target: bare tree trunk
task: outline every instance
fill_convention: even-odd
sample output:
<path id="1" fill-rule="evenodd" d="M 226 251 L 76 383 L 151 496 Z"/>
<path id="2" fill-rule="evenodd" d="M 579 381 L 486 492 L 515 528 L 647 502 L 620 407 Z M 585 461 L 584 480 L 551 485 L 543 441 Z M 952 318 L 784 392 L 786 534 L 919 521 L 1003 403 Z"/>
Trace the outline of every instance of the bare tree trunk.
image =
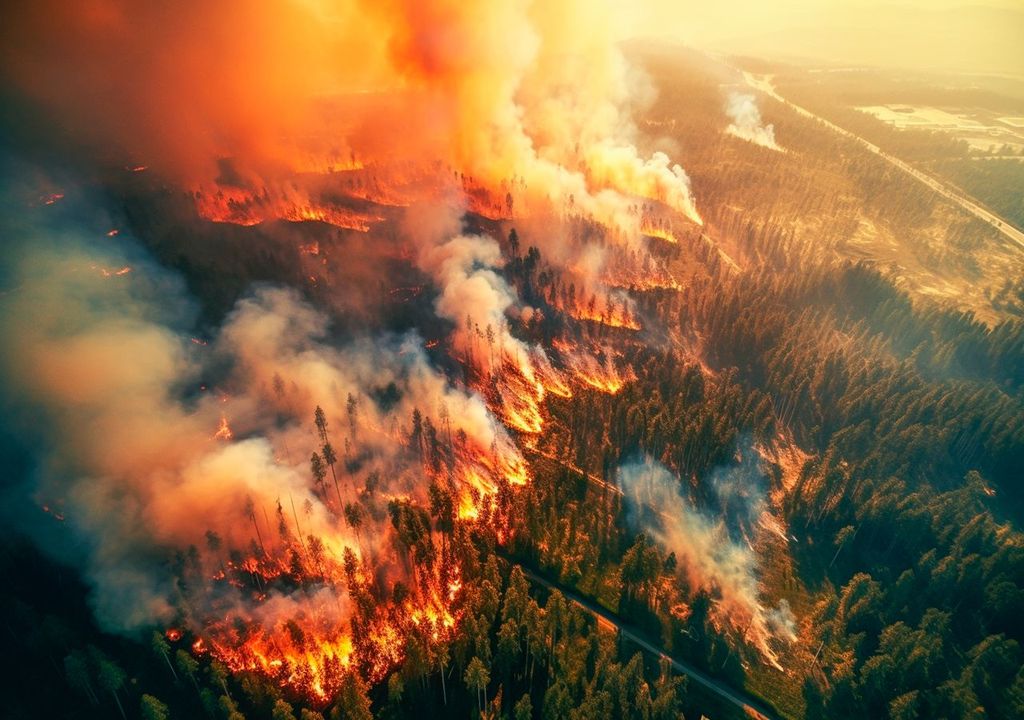
<path id="1" fill-rule="evenodd" d="M 251 517 L 259 542 L 261 548 L 265 557 L 268 557 L 268 554 L 266 550 L 265 545 L 263 541 L 262 536 L 258 527 L 258 523 L 254 511 L 251 515 Z"/>
<path id="2" fill-rule="evenodd" d="M 167 653 L 161 651 L 161 654 L 164 658 L 174 678 L 175 682 L 178 682 L 178 677 L 174 668 L 170 661 Z"/>
<path id="3" fill-rule="evenodd" d="M 301 547 L 308 563 L 312 564 L 310 560 L 310 557 L 304 542 L 295 507 L 293 496 L 289 492 L 289 498 L 292 509 L 295 522 L 298 539 Z"/>
<path id="4" fill-rule="evenodd" d="M 127 720 L 125 712 L 120 700 L 115 690 L 111 690 L 111 694 L 112 694 L 114 698 L 123 720 Z"/>

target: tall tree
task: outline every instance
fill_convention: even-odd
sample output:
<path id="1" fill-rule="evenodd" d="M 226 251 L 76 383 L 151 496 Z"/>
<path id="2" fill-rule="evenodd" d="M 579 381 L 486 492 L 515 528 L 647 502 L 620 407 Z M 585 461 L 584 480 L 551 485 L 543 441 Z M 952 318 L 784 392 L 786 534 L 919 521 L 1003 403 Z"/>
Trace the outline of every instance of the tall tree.
<path id="1" fill-rule="evenodd" d="M 97 676 L 100 686 L 106 691 L 110 693 L 113 697 L 122 717 L 126 719 L 126 715 L 118 693 L 123 688 L 126 677 L 125 672 L 112 660 L 103 657 L 99 659 Z"/>
<path id="2" fill-rule="evenodd" d="M 169 710 L 168 706 L 155 697 L 149 694 L 143 694 L 140 703 L 140 709 L 142 720 L 169 720 Z"/>
<path id="3" fill-rule="evenodd" d="M 275 703 L 271 715 L 272 720 L 296 720 L 292 706 L 282 699 L 278 699 Z"/>
<path id="4" fill-rule="evenodd" d="M 474 656 L 470 661 L 465 672 L 464 679 L 467 685 L 476 691 L 477 697 L 478 715 L 483 713 L 487 706 L 486 689 L 490 681 L 489 672 L 479 657 Z"/>
<path id="5" fill-rule="evenodd" d="M 90 702 L 95 705 L 98 701 L 93 688 L 88 662 L 81 652 L 75 650 L 64 658 L 65 675 L 70 686 L 86 695 Z"/>
<path id="6" fill-rule="evenodd" d="M 151 646 L 155 654 L 159 655 L 165 662 L 175 681 L 178 680 L 177 674 L 170 660 L 170 647 L 163 634 L 157 631 L 153 631 L 151 638 Z"/>

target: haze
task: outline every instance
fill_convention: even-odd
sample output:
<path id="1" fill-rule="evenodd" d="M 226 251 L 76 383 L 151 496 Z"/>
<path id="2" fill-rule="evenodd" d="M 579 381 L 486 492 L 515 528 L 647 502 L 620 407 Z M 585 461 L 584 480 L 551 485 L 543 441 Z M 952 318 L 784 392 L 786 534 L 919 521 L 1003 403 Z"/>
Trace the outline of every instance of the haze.
<path id="1" fill-rule="evenodd" d="M 723 0 L 714 4 L 692 0 L 650 0 L 641 16 L 633 17 L 637 35 L 671 37 L 708 50 L 785 59 L 813 60 L 839 64 L 872 65 L 913 69 L 1022 75 L 1024 71 L 1024 4 L 1016 0 L 992 0 L 977 3 L 952 1 L 881 3 L 870 0 L 789 0 L 767 3 L 750 0 Z"/>

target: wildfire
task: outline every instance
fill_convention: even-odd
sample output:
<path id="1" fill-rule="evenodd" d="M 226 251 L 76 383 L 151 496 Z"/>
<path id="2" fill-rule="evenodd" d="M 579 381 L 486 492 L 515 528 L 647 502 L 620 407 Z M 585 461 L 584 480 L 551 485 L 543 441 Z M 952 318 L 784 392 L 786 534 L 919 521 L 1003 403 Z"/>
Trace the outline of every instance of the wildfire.
<path id="1" fill-rule="evenodd" d="M 579 386 L 616 394 L 632 377 L 615 366 L 610 350 L 597 357 L 560 351 L 561 361 L 556 368 L 543 351 L 512 336 L 500 310 L 483 323 L 487 332 L 464 330 L 443 342 L 464 358 L 466 384 L 481 395 L 496 420 L 487 432 L 464 432 L 456 417 L 424 418 L 415 434 L 401 420 L 353 412 L 345 435 L 332 437 L 339 463 L 328 461 L 304 508 L 297 493 L 293 504 L 283 490 L 275 515 L 272 506 L 247 509 L 228 552 L 211 550 L 192 586 L 207 594 L 195 602 L 194 626 L 166 631 L 171 642 L 186 640 L 195 655 L 209 654 L 234 672 L 252 672 L 323 705 L 335 698 L 351 672 L 377 683 L 402 663 L 412 643 L 443 644 L 455 638 L 463 618 L 464 580 L 459 558 L 442 532 L 485 533 L 500 545 L 513 537 L 516 494 L 532 480 L 521 450 L 545 430 L 547 395 L 570 399 Z M 456 193 L 469 213 L 493 220 L 513 218 L 514 195 L 452 170 L 416 163 L 369 165 L 343 158 L 319 162 L 313 157 L 292 180 L 269 187 L 220 187 L 192 192 L 198 214 L 214 222 L 253 225 L 270 221 L 315 221 L 366 233 L 395 212 L 386 209 Z M 614 291 L 581 300 L 562 310 L 576 319 L 634 331 L 640 330 L 631 299 L 624 292 Z M 428 285 L 397 284 L 388 290 L 396 302 L 419 302 Z M 411 481 L 374 492 L 367 477 L 392 471 Z M 321 259 L 331 249 L 320 240 L 305 239 L 291 247 L 300 254 Z M 235 436 L 224 413 L 211 439 L 229 443 Z M 385 461 L 373 456 L 376 448 L 399 445 L 403 452 Z M 281 452 L 274 447 L 276 457 L 310 457 L 310 448 Z M 309 276 L 311 282 L 330 285 L 327 274 Z M 328 456 L 320 444 L 314 448 L 321 464 Z"/>
<path id="2" fill-rule="evenodd" d="M 694 218 L 679 215 L 655 204 L 644 206 L 643 211 L 640 216 L 640 234 L 647 238 L 663 241 L 672 245 L 679 245 L 679 238 L 676 234 L 675 227 L 677 223 L 685 225 Z"/>
<path id="3" fill-rule="evenodd" d="M 662 240 L 673 245 L 679 245 L 679 238 L 672 234 L 672 230 L 666 227 L 641 227 L 640 231 L 644 236 L 658 240 Z"/>
<path id="4" fill-rule="evenodd" d="M 539 434 L 543 428 L 543 416 L 541 410 L 541 402 L 544 396 L 544 386 L 533 377 L 531 373 L 507 359 L 496 383 L 498 397 L 492 399 L 492 404 L 509 427 L 525 434 Z"/>
<path id="5" fill-rule="evenodd" d="M 224 574 L 213 579 L 247 590 L 261 608 L 254 615 L 229 613 L 225 618 L 207 620 L 191 647 L 194 654 L 209 652 L 234 672 L 253 671 L 316 702 L 326 703 L 338 693 L 346 673 L 359 671 L 372 682 L 380 681 L 403 660 L 410 633 L 420 631 L 432 642 L 448 642 L 458 622 L 461 581 L 457 568 L 422 575 L 420 586 L 400 604 L 373 599 L 372 574 L 362 570 L 358 561 L 350 553 L 343 564 L 326 558 L 315 569 L 301 557 L 298 541 L 271 549 L 266 557 L 249 559 L 237 567 L 229 563 Z M 279 596 L 272 590 L 280 583 L 304 586 L 309 601 L 284 611 L 278 609 Z M 372 608 L 368 618 L 360 623 L 358 630 L 349 627 L 349 600 Z M 180 631 L 168 631 L 168 639 L 181 639 Z M 349 599 L 342 603 L 341 587 L 347 586 Z"/>
<path id="6" fill-rule="evenodd" d="M 498 531 L 506 536 L 508 531 L 508 518 L 503 516 L 501 505 L 501 495 L 506 490 L 527 485 L 531 478 L 526 463 L 519 451 L 509 440 L 503 439 L 486 452 L 481 448 L 467 447 L 456 453 L 456 465 L 451 475 L 457 482 L 457 515 L 460 520 L 471 523 L 483 518 L 491 522 Z"/>
<path id="7" fill-rule="evenodd" d="M 326 703 L 337 694 L 347 673 L 359 671 L 371 682 L 378 682 L 402 662 L 411 634 L 420 633 L 429 643 L 449 642 L 460 620 L 461 574 L 454 562 L 442 562 L 429 571 L 418 574 L 419 581 L 402 602 L 374 599 L 373 576 L 349 553 L 344 563 L 325 560 L 317 571 L 299 559 L 299 568 L 280 559 L 281 551 L 295 555 L 297 549 L 294 545 L 272 551 L 275 558 L 251 558 L 239 567 L 231 566 L 220 580 L 249 589 L 266 610 L 256 613 L 257 621 L 248 616 L 232 615 L 206 623 L 191 649 L 198 655 L 208 651 L 233 671 L 253 671 L 316 702 Z M 280 582 L 297 583 L 306 588 L 311 601 L 287 612 L 275 612 L 275 595 L 268 590 Z M 349 627 L 348 601 L 370 609 L 356 627 Z M 341 603 L 341 586 L 347 586 L 349 599 Z"/>
<path id="8" fill-rule="evenodd" d="M 462 177 L 462 190 L 467 202 L 467 207 L 470 212 L 492 220 L 504 220 L 511 219 L 512 215 L 511 194 L 502 199 L 484 185 L 476 182 L 472 177 Z"/>
<path id="9" fill-rule="evenodd" d="M 366 166 L 354 158 L 343 159 L 330 155 L 305 154 L 294 159 L 295 174 L 286 182 L 269 186 L 247 187 L 218 186 L 214 189 L 196 188 L 193 195 L 198 214 L 211 221 L 249 226 L 275 220 L 296 222 L 315 221 L 365 233 L 384 218 L 372 208 L 404 208 L 418 201 L 443 202 L 456 195 L 464 198 L 468 212 L 493 220 L 509 219 L 511 215 L 511 193 L 502 196 L 470 176 L 455 172 L 434 162 L 385 162 Z"/>
<path id="10" fill-rule="evenodd" d="M 623 288 L 638 291 L 669 290 L 678 291 L 683 287 L 672 275 L 668 270 L 655 266 L 643 268 L 628 268 L 618 267 L 606 270 L 602 279 L 610 287 Z"/>
<path id="11" fill-rule="evenodd" d="M 546 428 L 545 397 L 571 398 L 578 386 L 614 394 L 633 378 L 615 365 L 610 349 L 595 356 L 559 348 L 561 362 L 556 368 L 541 349 L 513 337 L 506 321 L 514 316 L 501 304 L 480 325 L 462 328 L 443 342 L 464 360 L 466 385 L 480 395 L 496 419 L 487 432 L 459 427 L 445 409 L 440 418 L 419 419 L 414 433 L 399 419 L 350 414 L 351 426 L 343 437 L 332 437 L 337 451 L 326 449 L 327 436 L 312 450 L 320 471 L 305 506 L 282 492 L 276 513 L 263 507 L 250 507 L 237 530 L 245 535 L 225 540 L 232 552 L 214 550 L 221 540 L 210 540 L 210 552 L 192 586 L 207 596 L 196 600 L 194 624 L 187 632 L 191 653 L 216 657 L 232 671 L 257 673 L 282 687 L 326 704 L 338 694 L 349 672 L 379 681 L 403 662 L 411 643 L 445 644 L 456 636 L 463 615 L 464 575 L 445 533 L 485 533 L 500 545 L 512 538 L 516 494 L 532 480 L 520 447 L 529 447 Z M 459 210 L 477 216 L 473 222 L 510 220 L 526 210 L 525 180 L 495 183 L 431 161 L 362 161 L 347 152 L 298 154 L 291 164 L 294 174 L 271 182 L 193 188 L 192 197 L 199 216 L 218 223 L 257 226 L 260 222 L 317 222 L 364 233 L 399 215 L 396 209 L 427 201 L 447 202 L 456 197 Z M 623 291 L 608 288 L 679 287 L 640 247 L 612 249 L 603 276 L 588 275 L 602 294 L 563 298 L 561 311 L 580 321 L 639 332 L 634 301 Z M 293 252 L 322 261 L 328 268 L 305 275 L 315 285 L 332 285 L 326 255 L 332 247 L 311 237 L 293 245 Z M 405 284 L 388 289 L 395 302 L 419 302 L 429 286 Z M 665 188 L 643 177 L 627 178 L 637 195 L 661 198 Z M 404 483 L 375 491 L 368 478 L 394 471 Z M 212 440 L 229 442 L 235 438 L 225 413 L 222 414 Z M 644 232 L 673 242 L 671 228 L 644 224 Z M 405 450 L 383 461 L 377 450 L 384 445 Z M 174 628 L 166 632 L 172 642 L 182 641 L 185 632 Z M 401 258 L 416 258 L 416 246 L 403 246 Z M 622 184 L 602 169 L 603 185 Z M 105 277 L 129 273 L 130 269 L 104 271 Z M 273 448 L 275 457 L 289 457 L 293 453 Z M 373 542 L 362 543 L 359 532 L 372 534 Z M 293 462 L 277 461 L 282 471 Z M 635 238 L 636 223 L 626 223 Z M 622 223 L 609 232 L 624 232 Z"/>
<path id="12" fill-rule="evenodd" d="M 383 219 L 380 215 L 366 210 L 359 210 L 333 203 L 322 203 L 312 199 L 297 189 L 272 192 L 268 189 L 252 190 L 237 188 L 221 188 L 213 193 L 199 191 L 195 193 L 196 208 L 200 216 L 215 222 L 251 226 L 274 220 L 295 222 L 314 221 L 361 232 L 367 232 L 373 224 Z"/>
<path id="13" fill-rule="evenodd" d="M 470 376 L 470 385 L 477 389 L 485 399 L 492 411 L 500 417 L 506 427 L 527 435 L 535 435 L 541 432 L 544 422 L 541 406 L 549 385 L 560 395 L 568 390 L 557 371 L 553 369 L 540 351 L 529 350 L 518 344 L 513 352 L 501 347 L 496 352 L 493 348 L 470 359 L 467 369 Z"/>
<path id="14" fill-rule="evenodd" d="M 288 619 L 268 629 L 245 627 L 218 626 L 211 629 L 210 651 L 233 672 L 250 671 L 268 677 L 282 687 L 289 687 L 323 703 L 338 693 L 345 673 L 351 670 L 354 652 L 353 640 L 347 633 L 318 618 Z"/>
<path id="15" fill-rule="evenodd" d="M 530 479 L 528 470 L 525 461 L 517 451 L 508 450 L 498 455 L 497 466 L 496 470 L 511 486 L 526 486 Z"/>
<path id="16" fill-rule="evenodd" d="M 595 323 L 609 327 L 635 331 L 640 331 L 642 327 L 629 310 L 627 305 L 618 306 L 613 303 L 608 303 L 601 308 L 593 304 L 587 305 L 578 305 L 568 310 L 569 315 L 575 319 Z"/>
<path id="17" fill-rule="evenodd" d="M 471 491 L 467 491 L 461 496 L 458 511 L 458 518 L 463 521 L 467 521 L 472 522 L 478 520 L 480 513 L 479 506 L 479 498 L 473 496 Z"/>
<path id="18" fill-rule="evenodd" d="M 229 425 L 225 415 L 221 415 L 219 426 L 212 439 L 219 440 L 229 441 L 233 439 L 233 433 Z"/>
<path id="19" fill-rule="evenodd" d="M 591 355 L 583 353 L 575 353 L 568 358 L 568 364 L 573 370 L 577 379 L 588 387 L 610 394 L 617 394 L 626 384 L 634 378 L 631 371 L 622 372 L 614 365 L 612 351 L 606 347 L 602 354 L 604 358 L 603 362 Z"/>
<path id="20" fill-rule="evenodd" d="M 363 170 L 365 166 L 351 154 L 346 158 L 337 153 L 296 152 L 291 159 L 291 164 L 295 172 L 302 174 L 314 174 L 325 175 Z"/>
<path id="21" fill-rule="evenodd" d="M 341 689 L 347 673 L 357 672 L 373 683 L 382 680 L 404 660 L 410 641 L 434 644 L 450 643 L 461 624 L 464 581 L 458 557 L 443 543 L 422 555 L 411 546 L 394 546 L 406 555 L 407 583 L 382 584 L 379 575 L 388 560 L 362 548 L 340 508 L 325 533 L 310 537 L 300 511 L 282 497 L 275 514 L 253 505 L 247 510 L 253 539 L 247 557 L 223 559 L 205 575 L 214 611 L 200 621 L 192 651 L 197 654 L 210 653 L 233 671 L 252 671 L 317 703 L 327 704 Z M 514 489 L 530 482 L 527 465 L 514 441 L 499 432 L 489 447 L 450 427 L 446 414 L 439 422 L 430 421 L 436 444 L 408 448 L 420 452 L 423 475 L 451 497 L 453 520 L 492 533 L 500 543 L 511 537 L 509 499 Z M 387 496 L 387 509 L 401 537 L 407 521 L 417 524 L 421 505 L 411 498 Z M 388 423 L 359 420 L 357 431 L 369 443 L 374 436 L 390 442 L 409 443 L 409 436 Z M 511 381 L 528 384 L 534 398 L 543 397 L 543 388 L 507 357 L 502 372 Z M 246 599 L 226 612 L 217 612 L 217 600 L 229 586 Z M 293 602 L 296 587 L 302 591 L 302 602 Z M 217 436 L 228 440 L 230 429 Z M 222 415 L 221 429 L 229 427 Z M 321 490 L 325 497 L 336 489 Z"/>
<path id="22" fill-rule="evenodd" d="M 549 359 L 543 352 L 538 351 L 533 354 L 533 363 L 537 377 L 545 392 L 564 398 L 572 398 L 572 392 L 561 373 L 552 366 Z"/>
<path id="23" fill-rule="evenodd" d="M 457 2 L 444 13 L 373 12 L 338 25 L 394 40 L 366 71 L 324 88 L 334 69 L 307 73 L 312 64 L 272 54 L 293 44 L 272 42 L 277 22 L 256 21 L 257 37 L 217 23 L 192 23 L 219 38 L 242 38 L 240 47 L 275 71 L 248 73 L 258 83 L 249 95 L 234 66 L 254 67 L 214 42 L 183 42 L 169 49 L 195 50 L 174 79 L 194 89 L 196 68 L 206 91 L 174 103 L 175 82 L 131 82 L 146 93 L 109 93 L 131 131 L 136 102 L 186 114 L 162 119 L 160 145 L 188 152 L 187 168 L 218 168 L 218 179 L 195 177 L 188 196 L 199 218 L 243 227 L 271 223 L 323 223 L 283 233 L 290 259 L 260 245 L 253 278 L 243 266 L 231 271 L 231 281 L 259 279 L 272 262 L 301 260 L 301 272 L 270 275 L 303 291 L 278 302 L 299 320 L 245 324 L 264 298 L 246 298 L 224 323 L 233 331 L 210 335 L 224 359 L 197 375 L 230 375 L 225 384 L 247 410 L 242 434 L 253 442 L 234 442 L 227 395 L 214 402 L 204 384 L 200 411 L 221 407 L 201 420 L 199 443 L 201 455 L 173 459 L 193 503 L 146 487 L 139 498 L 210 528 L 183 522 L 154 523 L 178 552 L 164 570 L 177 576 L 187 628 L 166 630 L 167 639 L 325 703 L 336 695 L 349 672 L 377 681 L 403 661 L 412 640 L 443 644 L 453 638 L 463 616 L 465 538 L 509 541 L 520 491 L 532 481 L 521 449 L 537 445 L 548 421 L 546 397 L 571 398 L 580 386 L 617 394 L 633 376 L 616 367 L 608 349 L 599 357 L 566 353 L 556 368 L 543 351 L 514 336 L 509 325 L 547 334 L 548 323 L 538 322 L 551 306 L 576 320 L 631 331 L 641 330 L 634 301 L 618 288 L 678 288 L 671 276 L 635 255 L 609 264 L 586 257 L 588 296 L 536 302 L 528 316 L 515 291 L 529 282 L 539 291 L 590 245 L 589 234 L 560 254 L 561 227 L 531 248 L 518 274 L 490 236 L 536 211 L 527 226 L 540 227 L 545 220 L 603 227 L 601 245 L 643 249 L 639 232 L 674 243 L 671 214 L 699 223 L 686 174 L 662 152 L 645 159 L 631 143 L 621 88 L 568 82 L 548 61 L 574 68 L 560 25 L 504 5 L 463 13 Z M 434 338 L 452 323 L 459 330 L 425 345 L 452 351 L 427 378 L 411 360 L 390 378 L 376 364 L 391 354 L 391 339 L 367 360 L 338 347 L 350 324 L 326 332 L 331 314 L 307 323 L 308 304 L 348 314 L 328 291 L 344 282 L 334 271 L 381 272 L 380 283 L 351 282 L 353 289 L 387 287 L 387 277 L 402 277 L 388 298 L 420 305 L 383 327 L 412 325 Z M 374 235 L 364 246 L 383 245 L 412 268 L 373 267 L 372 254 L 346 267 L 335 228 Z M 432 235 L 449 231 L 482 246 L 448 276 L 449 256 L 427 263 Z M 423 32 L 464 41 L 466 62 L 443 62 L 415 45 Z M 584 60 L 600 68 L 621 67 L 617 53 L 587 39 Z M 528 62 L 493 63 L 525 39 L 537 45 Z M 171 196 L 174 163 L 167 163 L 145 187 Z M 145 171 L 139 160 L 162 161 L 142 141 L 120 173 Z M 332 99 L 306 97 L 311 86 L 340 93 L 336 118 Z M 313 36 L 303 37 L 315 58 L 336 57 Z M 484 333 L 461 326 L 466 311 L 479 312 Z M 301 415 L 318 396 L 317 433 Z M 463 363 L 465 387 L 449 388 L 455 363 Z M 180 478 L 169 460 L 160 463 L 159 480 Z M 133 272 L 126 267 L 93 269 L 109 279 Z M 65 196 L 36 191 L 30 196 L 49 206 Z M 305 120 L 319 107 L 333 111 L 314 126 Z M 602 338 L 609 334 L 568 323 L 573 332 Z M 63 74 L 73 83 L 111 74 Z M 310 28 L 314 23 L 281 21 L 282 29 Z M 419 412 L 440 399 L 437 419 Z M 209 61 L 233 57 L 231 73 Z M 567 129 L 581 141 L 561 148 Z M 555 104 L 580 116 L 557 118 Z M 542 248 L 548 268 L 533 268 Z M 122 463 L 149 472 L 152 462 Z M 594 80 L 612 80 L 618 73 L 596 73 Z M 419 397 L 442 385 L 442 397 Z M 448 415 L 448 399 L 465 411 Z M 340 47 L 358 47 L 339 35 Z M 219 50 L 208 59 L 199 49 Z"/>

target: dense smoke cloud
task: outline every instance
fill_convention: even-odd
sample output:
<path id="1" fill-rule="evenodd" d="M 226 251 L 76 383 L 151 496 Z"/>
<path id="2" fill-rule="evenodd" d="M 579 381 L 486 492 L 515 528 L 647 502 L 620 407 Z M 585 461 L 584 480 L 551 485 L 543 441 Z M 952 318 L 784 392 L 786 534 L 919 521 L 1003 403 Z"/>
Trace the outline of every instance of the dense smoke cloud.
<path id="1" fill-rule="evenodd" d="M 511 327 L 542 315 L 518 299 L 498 242 L 473 225 L 513 221 L 574 288 L 574 299 L 552 299 L 553 309 L 583 321 L 640 330 L 632 299 L 610 277 L 625 258 L 652 260 L 643 232 L 701 222 L 686 173 L 665 154 L 641 155 L 631 112 L 652 101 L 652 89 L 619 53 L 617 27 L 606 3 L 430 0 L 278 0 L 257 4 L 102 0 L 73 6 L 46 1 L 12 8 L 2 28 L 4 92 L 16 98 L 27 125 L 44 116 L 92 179 L 133 188 L 143 209 L 181 202 L 196 213 L 180 223 L 181 238 L 144 238 L 194 274 L 195 242 L 186 235 L 197 220 L 251 226 L 276 245 L 264 265 L 302 253 L 285 275 L 326 306 L 353 316 L 349 295 L 386 291 L 380 257 L 402 267 L 433 304 L 414 313 L 431 324 L 468 389 L 457 389 L 429 361 L 418 336 L 366 332 L 340 339 L 328 317 L 291 289 L 250 287 L 224 319 L 220 306 L 212 329 L 196 330 L 195 311 L 178 281 L 132 246 L 69 225 L 19 229 L 9 291 L 3 298 L 5 400 L 23 443 L 38 448 L 38 500 L 64 517 L 64 545 L 81 544 L 98 616 L 105 627 L 122 631 L 179 620 L 214 643 L 225 617 L 254 622 L 282 648 L 280 624 L 285 607 L 317 617 L 332 659 L 345 654 L 328 639 L 344 636 L 349 615 L 338 579 L 346 576 L 350 598 L 364 582 L 382 596 L 413 574 L 419 588 L 406 603 L 434 603 L 427 617 L 449 632 L 460 572 L 449 560 L 414 572 L 394 543 L 394 525 L 429 526 L 401 503 L 455 504 L 459 521 L 482 522 L 502 540 L 515 487 L 529 482 L 526 464 L 507 428 L 529 436 L 542 432 L 544 395 L 572 393 L 543 350 L 514 337 Z M 601 362 L 575 352 L 563 358 L 592 387 L 616 393 L 623 380 L 609 350 Z M 242 289 L 253 280 L 245 262 L 223 270 Z M 301 578 L 304 596 L 273 585 L 280 577 Z M 229 252 L 202 266 L 212 276 Z M 329 431 L 311 423 L 319 405 Z"/>
<path id="2" fill-rule="evenodd" d="M 149 170 L 192 192 L 201 217 L 248 225 L 276 219 L 317 221 L 368 233 L 394 209 L 427 204 L 516 222 L 554 267 L 566 271 L 582 296 L 615 294 L 615 305 L 632 310 L 632 301 L 609 285 L 609 276 L 626 276 L 613 257 L 650 257 L 642 234 L 652 228 L 701 223 L 686 171 L 663 152 L 641 155 L 632 113 L 652 102 L 655 93 L 643 75 L 626 62 L 618 46 L 621 29 L 610 4 L 565 0 L 552 3 L 493 0 L 481 3 L 344 0 L 276 0 L 258 5 L 186 3 L 173 8 L 142 0 L 99 0 L 84 7 L 44 2 L 14 10 L 4 28 L 6 83 L 31 107 L 47 113 L 74 144 L 91 146 L 93 155 Z M 579 221 L 600 226 L 604 243 L 589 243 Z M 459 234 L 459 228 L 431 242 L 442 243 Z M 563 308 L 579 318 L 580 308 Z"/>
<path id="3" fill-rule="evenodd" d="M 279 170 L 302 171 L 337 160 L 343 163 L 417 159 L 443 162 L 492 186 L 518 179 L 522 204 L 573 201 L 580 208 L 606 222 L 630 225 L 622 194 L 657 200 L 692 220 L 699 220 L 685 172 L 662 154 L 643 159 L 634 147 L 636 132 L 628 110 L 650 99 L 650 88 L 628 67 L 617 48 L 616 28 L 609 7 L 571 0 L 549 3 L 491 0 L 484 3 L 339 0 L 335 2 L 204 3 L 166 4 L 136 0 L 100 0 L 83 6 L 44 2 L 13 9 L 4 25 L 5 76 L 21 93 L 58 116 L 78 119 L 69 132 L 97 145 L 104 153 L 119 152 L 195 184 L 271 182 Z M 232 172 L 224 176 L 222 158 L 232 158 Z"/>
<path id="4" fill-rule="evenodd" d="M 105 154 L 119 153 L 179 176 L 192 177 L 215 172 L 217 158 L 237 155 L 258 166 L 280 159 L 279 133 L 300 128 L 309 100 L 321 82 L 327 48 L 322 42 L 328 31 L 312 12 L 295 12 L 296 4 L 285 0 L 273 0 L 255 5 L 243 2 L 205 3 L 192 0 L 172 4 L 127 0 L 96 0 L 84 3 L 22 2 L 6 8 L 2 35 L 4 49 L 3 76 L 13 86 L 55 115 L 61 131 Z"/>
<path id="5" fill-rule="evenodd" d="M 234 585 L 192 581 L 183 599 L 180 572 L 212 577 L 239 558 L 287 566 L 315 540 L 321 549 L 317 566 L 342 565 L 346 550 L 397 580 L 402 571 L 387 558 L 391 552 L 388 514 L 367 518 L 361 534 L 342 519 L 339 505 L 357 489 L 372 486 L 378 500 L 361 498 L 368 508 L 398 497 L 426 502 L 427 481 L 419 461 L 407 448 L 410 416 L 419 409 L 427 420 L 443 412 L 459 451 L 486 459 L 487 465 L 471 465 L 478 486 L 464 486 L 462 493 L 476 503 L 507 476 L 519 479 L 523 470 L 518 450 L 478 396 L 452 387 L 429 363 L 417 336 L 354 338 L 339 346 L 329 341 L 329 320 L 289 290 L 264 286 L 240 302 L 208 344 L 189 337 L 190 307 L 178 282 L 120 239 L 99 241 L 64 228 L 13 229 L 17 242 L 2 299 L 4 402 L 11 430 L 36 454 L 35 500 L 61 516 L 60 540 L 47 544 L 48 524 L 26 527 L 65 559 L 82 563 L 98 619 L 109 630 L 128 631 L 169 622 L 187 608 L 186 624 L 202 635 L 211 615 L 236 614 L 272 629 L 283 620 L 272 608 L 300 606 L 302 613 L 322 617 L 337 638 L 348 634 L 345 591 L 325 586 L 334 599 L 325 602 L 320 591 L 274 592 L 257 605 Z M 322 406 L 339 455 L 352 458 L 340 487 L 318 488 L 309 468 L 310 453 L 321 447 L 312 420 L 317 405 Z M 194 547 L 201 552 L 176 571 L 175 558 L 190 558 Z"/>
<path id="6" fill-rule="evenodd" d="M 728 625 L 761 650 L 769 662 L 778 665 L 777 656 L 770 643 L 777 638 L 790 642 L 795 638 L 793 618 L 785 602 L 776 609 L 766 608 L 760 600 L 757 557 L 750 545 L 731 536 L 727 521 L 715 515 L 701 511 L 679 493 L 680 481 L 661 465 L 648 459 L 642 462 L 621 466 L 618 476 L 619 485 L 630 504 L 630 516 L 634 526 L 650 534 L 665 551 L 675 553 L 679 572 L 690 589 L 707 591 L 715 600 L 712 616 L 719 625 Z M 742 515 L 758 512 L 764 502 L 751 495 L 743 483 L 724 480 L 716 484 L 721 503 L 738 507 Z"/>
<path id="7" fill-rule="evenodd" d="M 766 148 L 778 151 L 784 150 L 776 143 L 774 128 L 772 124 L 765 125 L 763 121 L 754 96 L 750 94 L 731 91 L 727 100 L 726 112 L 732 121 L 726 129 L 727 133 L 739 138 Z"/>

